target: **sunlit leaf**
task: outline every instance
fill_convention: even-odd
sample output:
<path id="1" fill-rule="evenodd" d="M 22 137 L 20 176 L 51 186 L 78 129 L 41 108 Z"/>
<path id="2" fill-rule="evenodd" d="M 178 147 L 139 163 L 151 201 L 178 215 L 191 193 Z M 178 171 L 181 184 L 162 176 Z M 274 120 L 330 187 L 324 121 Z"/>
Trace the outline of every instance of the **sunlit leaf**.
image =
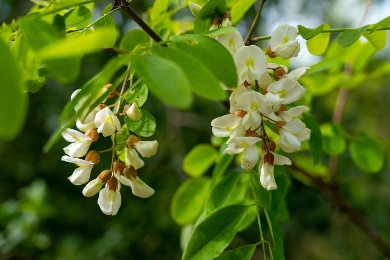
<path id="1" fill-rule="evenodd" d="M 127 124 L 130 130 L 138 135 L 145 137 L 148 137 L 153 135 L 156 129 L 156 122 L 154 116 L 150 114 L 147 110 L 140 109 L 140 115 L 138 120 L 133 120 L 129 117 L 125 117 L 126 124 Z"/>
<path id="2" fill-rule="evenodd" d="M 84 6 L 80 6 L 70 11 L 64 15 L 65 22 L 66 26 L 66 30 L 70 30 L 74 31 L 79 30 L 84 28 L 91 22 L 92 18 L 92 14 L 90 10 L 86 7 Z"/>
<path id="3" fill-rule="evenodd" d="M 298 26 L 298 31 L 301 36 L 306 40 L 308 40 L 316 36 L 322 32 L 323 30 L 324 29 L 330 29 L 328 28 L 324 28 L 324 26 L 326 24 L 323 24 L 317 27 L 312 29 L 304 27 L 305 26 L 299 25 Z"/>
<path id="4" fill-rule="evenodd" d="M 133 29 L 123 36 L 120 43 L 119 47 L 124 50 L 130 51 L 130 52 L 134 50 L 136 47 L 143 46 L 149 46 L 150 44 L 150 38 L 146 32 L 141 29 Z"/>
<path id="5" fill-rule="evenodd" d="M 203 175 L 215 162 L 218 157 L 218 152 L 214 147 L 209 144 L 200 144 L 194 147 L 193 147 L 191 151 L 186 155 L 183 161 L 183 168 L 184 172 L 190 176 L 195 177 L 199 177 Z"/>
<path id="6" fill-rule="evenodd" d="M 230 10 L 230 12 L 232 19 L 232 26 L 236 26 L 242 20 L 246 13 L 257 1 L 258 0 L 241 0 L 239 1 L 235 1 Z"/>
<path id="7" fill-rule="evenodd" d="M 378 51 L 383 50 L 386 44 L 387 37 L 387 33 L 385 30 L 381 30 L 374 33 L 368 33 L 367 31 L 363 33 L 363 35 Z"/>
<path id="8" fill-rule="evenodd" d="M 358 40 L 363 33 L 367 30 L 370 25 L 367 25 L 360 28 L 347 30 L 343 32 L 339 35 L 337 39 L 337 44 L 338 42 L 339 46 L 344 48 L 348 47 Z"/>
<path id="9" fill-rule="evenodd" d="M 379 29 L 383 28 L 388 27 L 390 26 L 390 16 L 388 17 L 387 17 L 383 19 L 374 25 L 370 32 L 370 34 L 374 33 L 375 32 Z"/>
<path id="10" fill-rule="evenodd" d="M 331 33 L 319 33 L 319 34 L 309 38 L 306 43 L 307 47 L 309 51 L 312 55 L 320 56 L 320 55 L 324 54 L 329 44 L 330 34 Z M 322 25 L 323 29 L 330 29 L 330 27 L 328 24 L 324 24 Z"/>
<path id="11" fill-rule="evenodd" d="M 226 4 L 225 0 L 209 0 L 203 7 L 200 11 L 198 15 L 196 16 L 194 24 L 194 31 L 196 34 L 200 34 L 208 32 L 211 26 L 211 22 L 214 17 L 218 17 L 221 19 L 223 15 L 227 10 L 226 8 Z"/>
<path id="12" fill-rule="evenodd" d="M 137 103 L 138 107 L 140 107 L 146 102 L 148 95 L 148 89 L 145 83 L 140 83 L 128 92 L 124 97 L 126 101 L 130 104 L 132 104 L 135 102 Z"/>

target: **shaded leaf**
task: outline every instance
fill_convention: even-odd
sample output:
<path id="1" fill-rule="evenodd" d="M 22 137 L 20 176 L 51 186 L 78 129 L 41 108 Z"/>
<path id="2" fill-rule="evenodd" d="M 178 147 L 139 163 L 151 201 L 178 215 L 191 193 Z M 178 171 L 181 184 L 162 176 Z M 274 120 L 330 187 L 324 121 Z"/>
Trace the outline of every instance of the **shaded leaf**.
<path id="1" fill-rule="evenodd" d="M 225 0 L 209 0 L 203 7 L 199 12 L 195 19 L 194 26 L 194 30 L 195 34 L 199 34 L 206 33 L 208 32 L 211 26 L 211 22 L 214 17 L 218 17 L 221 19 L 223 15 L 227 10 L 226 8 L 226 4 Z"/>
<path id="2" fill-rule="evenodd" d="M 298 26 L 298 31 L 301 36 L 306 40 L 308 40 L 314 37 L 319 34 L 324 30 L 322 29 L 330 29 L 328 28 L 324 28 L 324 25 L 326 24 L 323 24 L 317 27 L 312 29 L 304 27 L 305 26 L 299 25 Z"/>
<path id="3" fill-rule="evenodd" d="M 186 174 L 192 177 L 199 177 L 203 175 L 215 162 L 218 157 L 218 152 L 214 147 L 209 144 L 199 144 L 192 148 L 190 152 L 186 155 L 183 161 L 183 169 Z"/>
<path id="4" fill-rule="evenodd" d="M 271 199 L 271 193 L 263 187 L 261 186 L 260 181 L 260 177 L 258 173 L 254 171 L 253 170 L 250 174 L 251 185 L 252 185 L 254 191 L 254 195 L 257 205 L 261 206 L 267 209 L 268 210 L 270 209 Z"/>
<path id="5" fill-rule="evenodd" d="M 374 25 L 370 32 L 370 34 L 374 33 L 375 32 L 379 29 L 383 28 L 388 27 L 390 26 L 390 16 L 388 17 L 387 17 L 383 19 Z"/>
<path id="6" fill-rule="evenodd" d="M 348 47 L 358 40 L 363 33 L 367 30 L 370 25 L 367 25 L 360 28 L 348 30 L 343 32 L 339 35 L 337 39 L 337 44 L 338 42 L 339 46 L 344 48 Z"/>
<path id="7" fill-rule="evenodd" d="M 140 115 L 138 119 L 139 120 L 133 120 L 129 117 L 125 117 L 125 120 L 127 125 L 130 130 L 138 135 L 145 137 L 149 137 L 153 135 L 156 129 L 156 122 L 154 116 L 150 114 L 147 110 L 140 109 Z"/>
<path id="8" fill-rule="evenodd" d="M 319 125 L 316 119 L 313 115 L 307 113 L 303 113 L 303 118 L 307 128 L 311 130 L 309 142 L 310 150 L 313 157 L 313 163 L 314 165 L 318 163 L 321 158 L 322 150 L 322 137 Z"/>
<path id="9" fill-rule="evenodd" d="M 252 257 L 257 245 L 255 244 L 249 244 L 251 245 L 246 245 L 229 251 L 225 253 L 214 259 L 215 260 L 250 260 Z"/>
<path id="10" fill-rule="evenodd" d="M 375 138 L 367 136 L 363 136 L 350 142 L 349 148 L 352 158 L 354 162 L 358 167 L 364 171 L 368 172 L 373 173 L 380 171 L 383 166 L 384 162 L 385 156 L 384 152 L 382 148 L 381 141 Z"/>

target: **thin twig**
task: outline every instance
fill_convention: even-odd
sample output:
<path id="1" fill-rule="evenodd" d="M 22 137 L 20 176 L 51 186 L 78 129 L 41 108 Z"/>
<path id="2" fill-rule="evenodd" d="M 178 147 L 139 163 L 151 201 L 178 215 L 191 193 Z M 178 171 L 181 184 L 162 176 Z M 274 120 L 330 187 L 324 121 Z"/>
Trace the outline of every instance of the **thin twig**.
<path id="1" fill-rule="evenodd" d="M 251 39 L 253 35 L 259 21 L 261 17 L 261 12 L 265 2 L 267 1 L 265 0 L 261 0 L 255 19 L 252 24 L 252 25 L 244 42 L 246 46 L 252 43 L 252 39 Z"/>
<path id="2" fill-rule="evenodd" d="M 129 76 L 131 72 L 129 71 L 126 75 L 125 79 L 124 79 L 123 83 L 119 97 L 119 99 L 116 113 L 114 114 L 117 115 L 118 115 L 120 110 L 121 103 L 123 94 L 125 90 L 126 84 L 128 80 Z M 127 69 L 128 70 L 129 70 L 131 65 L 130 62 Z"/>

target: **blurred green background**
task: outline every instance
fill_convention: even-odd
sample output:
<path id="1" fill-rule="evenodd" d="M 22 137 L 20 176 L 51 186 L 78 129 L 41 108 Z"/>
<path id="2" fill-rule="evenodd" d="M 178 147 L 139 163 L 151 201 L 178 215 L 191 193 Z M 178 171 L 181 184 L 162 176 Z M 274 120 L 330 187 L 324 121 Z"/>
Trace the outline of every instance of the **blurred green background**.
<path id="1" fill-rule="evenodd" d="M 103 215 L 97 204 L 97 196 L 86 198 L 81 193 L 82 187 L 72 185 L 67 179 L 74 169 L 74 165 L 60 161 L 66 142 L 62 141 L 46 154 L 42 154 L 42 147 L 57 126 L 60 113 L 73 91 L 97 73 L 113 54 L 104 52 L 83 57 L 82 71 L 76 83 L 64 86 L 51 79 L 39 92 L 29 95 L 29 110 L 24 130 L 18 138 L 11 142 L 0 142 L 0 259 L 181 259 L 180 228 L 173 222 L 169 213 L 170 201 L 177 187 L 187 178 L 182 169 L 182 161 L 186 153 L 197 144 L 211 142 L 211 120 L 224 114 L 225 110 L 221 104 L 197 97 L 191 111 L 178 111 L 163 104 L 151 95 L 143 108 L 154 115 L 157 121 L 157 132 L 151 139 L 159 141 L 158 155 L 146 160 L 145 168 L 139 171 L 143 180 L 156 190 L 156 194 L 148 199 L 136 198 L 126 186 L 121 190 L 122 206 L 115 217 Z M 284 237 L 286 259 L 381 259 L 381 255 L 365 235 L 340 213 L 335 212 L 325 198 L 316 190 L 292 178 L 292 182 L 286 198 L 291 218 L 281 224 Z M 308 0 L 267 1 L 256 35 L 270 35 L 277 26 L 286 22 L 295 26 L 299 24 L 312 28 L 325 22 L 330 24 L 331 28 L 356 27 L 364 13 L 365 2 L 357 0 L 312 1 Z M 340 157 L 337 179 L 350 203 L 377 229 L 386 240 L 390 242 L 390 225 L 388 219 L 390 215 L 390 179 L 388 162 L 379 173 L 371 174 L 361 171 L 353 162 L 347 149 Z M 362 132 L 382 138 L 386 142 L 390 141 L 390 122 L 388 115 L 390 98 L 389 75 L 361 82 L 359 87 L 349 93 L 343 120 L 344 129 L 351 134 Z M 331 121 L 334 106 L 338 91 L 336 87 L 323 96 L 312 98 L 312 112 L 321 124 Z M 0 0 L 0 22 L 10 23 L 14 19 L 27 13 L 34 3 L 26 0 Z M 373 1 L 364 23 L 374 23 L 390 15 L 390 1 Z M 229 248 L 259 241 L 256 224 L 238 234 Z M 318 57 L 311 56 L 306 50 L 304 41 L 300 38 L 302 49 L 300 56 L 291 60 L 291 68 L 312 65 L 319 61 Z M 113 16 L 122 35 L 138 26 L 122 13 L 117 11 Z M 383 64 L 390 58 L 390 49 L 387 45 L 384 50 L 377 53 L 367 68 L 368 73 Z M 248 13 L 237 29 L 245 36 L 256 13 L 257 3 Z M 145 14 L 154 0 L 137 0 L 132 5 L 139 14 Z M 110 154 L 104 154 L 100 163 L 92 171 L 96 175 L 110 164 Z M 95 150 L 102 150 L 111 147 L 111 139 L 102 137 Z M 192 13 L 187 9 L 178 12 L 175 16 L 183 19 L 194 20 Z M 95 4 L 94 19 L 104 8 L 111 1 L 102 1 Z M 252 259 L 261 259 L 262 252 L 258 249 Z M 323 156 L 322 163 L 328 165 L 328 156 Z M 239 169 L 235 164 L 228 170 Z M 267 43 L 261 43 L 261 47 L 266 47 Z"/>

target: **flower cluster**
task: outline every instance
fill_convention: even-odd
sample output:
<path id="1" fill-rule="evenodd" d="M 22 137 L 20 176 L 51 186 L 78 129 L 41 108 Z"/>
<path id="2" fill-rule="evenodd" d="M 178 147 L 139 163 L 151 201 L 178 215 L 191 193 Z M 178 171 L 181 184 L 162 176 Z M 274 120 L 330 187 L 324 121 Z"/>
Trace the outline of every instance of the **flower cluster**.
<path id="1" fill-rule="evenodd" d="M 120 95 L 119 102 L 115 104 L 118 108 L 116 113 L 114 114 L 110 107 L 104 104 L 106 100 L 101 104 L 90 111 L 89 105 L 81 113 L 75 124 L 80 131 L 72 129 L 65 129 L 62 133 L 63 138 L 71 144 L 64 148 L 66 155 L 62 157 L 62 161 L 73 163 L 78 166 L 68 179 L 75 185 L 82 185 L 87 183 L 82 192 L 84 196 L 89 197 L 99 193 L 98 204 L 104 214 L 111 215 L 116 215 L 121 205 L 121 197 L 120 190 L 121 184 L 130 186 L 134 195 L 143 198 L 151 197 L 155 191 L 142 181 L 137 174 L 137 170 L 144 166 L 144 162 L 139 155 L 147 158 L 153 156 L 157 151 L 158 141 L 141 141 L 140 138 L 134 135 L 129 135 L 124 151 L 125 155 L 125 162 L 120 161 L 116 147 L 116 133 L 121 131 L 122 127 L 118 116 L 120 115 L 131 118 L 133 120 L 138 120 L 140 116 L 140 111 L 136 102 L 131 105 L 125 105 L 123 113 L 119 114 L 120 105 L 123 97 Z M 93 167 L 100 162 L 100 154 L 109 151 L 113 151 L 111 169 L 102 171 L 96 178 L 90 181 L 90 177 Z M 104 137 L 113 136 L 114 143 L 112 148 L 100 152 L 93 150 L 88 151 L 92 143 L 98 141 L 100 133 Z M 90 96 L 83 96 L 74 107 L 77 113 L 84 106 Z M 107 84 L 101 91 L 100 96 L 104 94 L 112 84 Z M 79 89 L 74 92 L 71 97 L 72 101 L 78 95 L 81 90 Z M 112 98 L 118 93 L 114 90 L 108 97 Z M 86 156 L 83 160 L 79 158 Z"/>
<path id="2" fill-rule="evenodd" d="M 238 77 L 238 87 L 231 93 L 229 114 L 215 119 L 211 122 L 213 129 L 213 134 L 218 137 L 229 137 L 227 142 L 228 147 L 223 153 L 232 154 L 242 153 L 241 168 L 248 170 L 254 168 L 261 157 L 258 169 L 262 186 L 268 190 L 275 190 L 277 186 L 274 177 L 274 165 L 291 165 L 291 159 L 275 153 L 276 145 L 267 135 L 264 125 L 264 120 L 274 123 L 274 131 L 280 135 L 280 147 L 284 152 L 291 153 L 299 150 L 302 143 L 310 138 L 310 131 L 302 121 L 296 118 L 309 109 L 305 106 L 293 106 L 293 102 L 301 99 L 306 90 L 299 84 L 298 79 L 305 73 L 308 68 L 300 68 L 289 73 L 286 67 L 276 64 L 268 63 L 267 54 L 271 59 L 278 56 L 287 59 L 297 56 L 300 48 L 297 38 L 298 33 L 296 28 L 287 24 L 281 24 L 273 33 L 271 37 L 271 43 L 265 55 L 262 49 L 254 45 L 250 46 L 245 46 L 242 36 L 236 31 L 232 33 L 218 36 L 217 40 L 230 52 L 233 57 L 236 66 Z M 260 154 L 256 145 L 262 142 Z"/>

